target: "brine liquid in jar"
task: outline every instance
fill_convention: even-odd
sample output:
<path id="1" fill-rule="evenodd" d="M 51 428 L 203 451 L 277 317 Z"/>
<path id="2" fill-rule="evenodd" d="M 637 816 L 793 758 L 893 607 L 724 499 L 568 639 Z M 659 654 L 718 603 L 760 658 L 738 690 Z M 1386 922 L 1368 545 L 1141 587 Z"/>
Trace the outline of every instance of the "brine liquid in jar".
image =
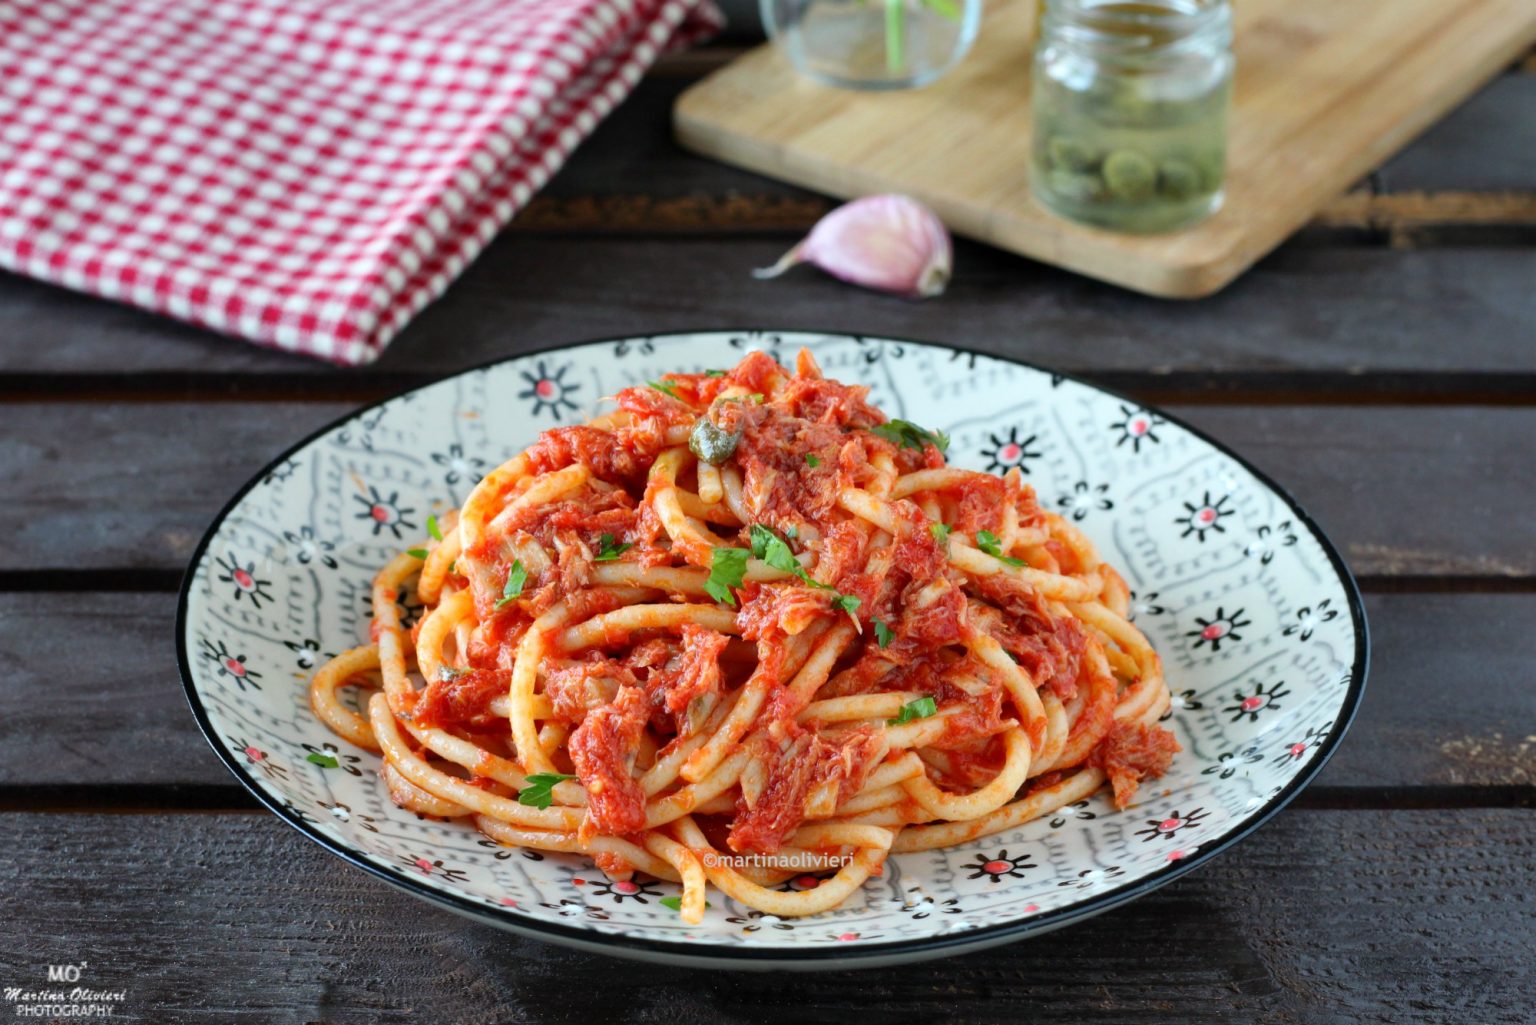
<path id="1" fill-rule="evenodd" d="M 1114 230 L 1141 233 L 1169 231 L 1197 223 L 1222 204 L 1232 73 L 1230 9 L 1225 0 L 1047 0 L 1033 67 L 1031 187 L 1039 202 L 1066 218 Z"/>

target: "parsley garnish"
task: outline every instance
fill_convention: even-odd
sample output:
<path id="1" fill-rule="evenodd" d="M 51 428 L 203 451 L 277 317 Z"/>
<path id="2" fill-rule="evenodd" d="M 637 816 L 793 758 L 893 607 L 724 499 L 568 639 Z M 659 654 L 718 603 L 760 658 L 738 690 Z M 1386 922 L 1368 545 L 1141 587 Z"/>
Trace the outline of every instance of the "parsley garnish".
<path id="1" fill-rule="evenodd" d="M 947 451 L 951 439 L 941 431 L 929 431 L 905 420 L 894 419 L 884 424 L 876 425 L 870 430 L 903 448 L 922 450 L 925 444 L 932 444 L 942 453 Z"/>
<path id="2" fill-rule="evenodd" d="M 681 911 L 682 896 L 669 896 L 661 898 L 658 902 L 662 905 L 676 911 Z M 714 907 L 706 899 L 705 906 L 706 909 Z"/>
<path id="3" fill-rule="evenodd" d="M 805 456 L 805 460 L 808 465 L 813 468 L 818 467 L 821 462 L 820 458 L 813 454 L 807 453 Z"/>
<path id="4" fill-rule="evenodd" d="M 902 707 L 897 717 L 887 720 L 888 724 L 895 725 L 901 725 L 917 719 L 924 718 L 934 715 L 938 711 L 935 699 L 929 695 L 908 703 Z"/>
<path id="5" fill-rule="evenodd" d="M 873 623 L 878 645 L 882 649 L 888 647 L 894 638 L 894 633 L 888 625 L 881 618 L 874 618 Z"/>
<path id="6" fill-rule="evenodd" d="M 729 588 L 743 585 L 749 552 L 743 549 L 722 547 L 713 549 L 711 573 L 704 586 L 705 592 L 717 601 L 734 607 L 737 601 Z"/>
<path id="7" fill-rule="evenodd" d="M 648 386 L 669 396 L 675 399 L 680 399 L 673 384 L 663 381 L 646 381 Z"/>
<path id="8" fill-rule="evenodd" d="M 544 809 L 550 808 L 552 801 L 552 789 L 557 783 L 577 778 L 572 775 L 557 773 L 540 773 L 525 777 L 528 786 L 518 792 L 518 802 L 523 805 Z"/>
<path id="9" fill-rule="evenodd" d="M 444 536 L 441 531 L 436 515 L 429 515 L 426 522 L 427 529 L 430 536 L 434 539 L 440 541 L 444 540 Z"/>
<path id="10" fill-rule="evenodd" d="M 793 574 L 811 587 L 834 592 L 831 602 L 832 606 L 853 615 L 861 603 L 861 599 L 855 596 L 838 593 L 832 585 L 817 581 L 802 567 L 785 541 L 781 539 L 768 528 L 757 523 L 751 526 L 750 535 L 753 556 L 762 560 L 771 567 L 780 571 Z"/>
<path id="11" fill-rule="evenodd" d="M 1023 560 L 1007 556 L 1003 554 L 999 539 L 989 531 L 983 530 L 977 532 L 976 538 L 977 546 L 982 551 L 1013 567 L 1020 567 L 1026 564 Z"/>
<path id="12" fill-rule="evenodd" d="M 407 550 L 407 554 L 419 560 L 425 560 L 428 555 L 428 551 L 423 548 L 414 548 Z"/>
<path id="13" fill-rule="evenodd" d="M 765 397 L 762 393 L 752 393 L 747 396 L 749 402 L 753 404 L 763 404 Z"/>
<path id="14" fill-rule="evenodd" d="M 337 768 L 339 764 L 338 758 L 317 752 L 313 752 L 307 756 L 306 761 L 324 768 Z"/>
<path id="15" fill-rule="evenodd" d="M 707 369 L 703 372 L 706 377 L 715 378 L 724 377 L 727 371 L 715 369 Z"/>
<path id="16" fill-rule="evenodd" d="M 938 543 L 947 545 L 951 529 L 948 525 L 941 522 L 935 522 L 930 525 L 930 534 Z"/>
<path id="17" fill-rule="evenodd" d="M 753 556 L 762 560 L 771 567 L 781 571 L 799 575 L 804 574 L 804 570 L 795 558 L 788 545 L 768 528 L 760 524 L 753 524 L 750 529 L 751 552 Z"/>
<path id="18" fill-rule="evenodd" d="M 494 610 L 499 610 L 521 594 L 527 575 L 526 570 L 520 560 L 516 560 L 513 564 L 506 580 L 502 596 L 494 605 Z"/>
<path id="19" fill-rule="evenodd" d="M 615 543 L 615 536 L 609 533 L 602 533 L 599 539 L 599 551 L 593 561 L 612 561 L 618 559 L 620 555 L 632 547 L 632 543 Z"/>

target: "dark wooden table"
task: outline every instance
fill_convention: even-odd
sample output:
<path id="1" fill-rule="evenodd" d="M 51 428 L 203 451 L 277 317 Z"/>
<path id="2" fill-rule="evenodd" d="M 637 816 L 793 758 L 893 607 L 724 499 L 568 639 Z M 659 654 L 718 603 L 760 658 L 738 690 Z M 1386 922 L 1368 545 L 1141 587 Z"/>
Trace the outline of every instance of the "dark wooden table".
<path id="1" fill-rule="evenodd" d="M 129 990 L 115 1020 L 166 1022 L 668 1022 L 836 1020 L 846 1022 L 1528 1022 L 1536 1012 L 1536 851 L 1536 189 L 1536 69 L 1516 67 L 1348 194 L 1226 292 L 1192 305 L 1141 298 L 974 244 L 960 243 L 951 293 L 921 306 L 849 289 L 806 269 L 771 284 L 750 279 L 829 205 L 823 198 L 687 156 L 668 141 L 669 102 L 721 52 L 674 59 L 653 74 L 511 229 L 371 367 L 345 372 L 202 333 L 131 309 L 0 275 L 0 487 L 8 529 L 0 572 L 0 987 L 38 984 L 49 964 L 88 962 L 92 985 Z M 620 962 L 515 938 L 410 900 L 326 854 L 256 807 L 209 752 L 184 704 L 173 655 L 174 590 L 195 542 L 224 500 L 274 452 L 360 402 L 528 347 L 616 334 L 749 324 L 885 332 L 959 342 L 1058 366 L 1166 405 L 1226 441 L 1292 489 L 1340 544 L 1366 590 L 1376 658 L 1364 710 L 1336 759 L 1290 809 L 1231 853 L 1145 899 L 1047 938 L 916 967 L 800 977 L 690 972 Z"/>

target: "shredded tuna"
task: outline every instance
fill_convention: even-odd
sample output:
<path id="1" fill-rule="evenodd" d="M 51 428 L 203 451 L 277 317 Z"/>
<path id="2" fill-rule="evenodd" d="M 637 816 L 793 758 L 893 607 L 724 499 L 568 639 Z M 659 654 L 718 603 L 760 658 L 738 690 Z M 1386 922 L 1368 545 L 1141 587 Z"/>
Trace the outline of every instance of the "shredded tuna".
<path id="1" fill-rule="evenodd" d="M 649 703 L 640 687 L 622 687 L 613 702 L 588 712 L 582 724 L 569 737 L 568 748 L 572 762 L 587 794 L 587 811 L 579 832 L 588 839 L 594 834 L 623 835 L 640 831 L 645 825 L 645 796 L 631 769 L 649 713 Z"/>
<path id="2" fill-rule="evenodd" d="M 511 676 L 506 670 L 490 669 L 449 669 L 430 682 L 417 699 L 413 714 L 416 725 L 427 728 L 483 724 L 490 715 L 489 704 L 496 697 L 507 693 Z"/>
<path id="3" fill-rule="evenodd" d="M 1160 726 L 1118 723 L 1089 757 L 1089 763 L 1103 768 L 1111 781 L 1117 808 L 1124 809 L 1130 804 L 1141 781 L 1161 777 L 1167 770 L 1174 754 L 1182 750 L 1173 734 Z"/>
<path id="4" fill-rule="evenodd" d="M 728 845 L 737 852 L 775 853 L 806 818 L 805 802 L 817 785 L 836 785 L 839 803 L 861 789 L 883 749 L 884 740 L 868 726 L 827 737 L 792 722 L 776 723 L 771 735 L 755 738 L 758 757 L 766 768 L 763 787 L 752 802 L 745 793 L 738 800 L 737 815 L 729 834 Z"/>

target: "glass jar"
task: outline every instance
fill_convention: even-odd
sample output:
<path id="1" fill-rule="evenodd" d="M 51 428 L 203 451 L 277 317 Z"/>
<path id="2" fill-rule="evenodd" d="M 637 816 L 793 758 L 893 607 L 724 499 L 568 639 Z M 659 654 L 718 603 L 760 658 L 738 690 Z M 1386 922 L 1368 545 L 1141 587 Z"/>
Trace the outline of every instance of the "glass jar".
<path id="1" fill-rule="evenodd" d="M 1041 0 L 1045 5 L 1033 64 L 1031 190 L 1047 208 L 1069 219 L 1125 232 L 1154 233 L 1186 227 L 1210 215 L 1222 204 L 1232 73 L 1230 4 L 1223 0 Z"/>
<path id="2" fill-rule="evenodd" d="M 894 89 L 918 87 L 934 81 L 957 64 L 971 48 L 980 22 L 983 0 L 760 0 L 762 21 L 770 37 L 784 50 L 798 71 L 822 83 L 845 88 Z"/>

